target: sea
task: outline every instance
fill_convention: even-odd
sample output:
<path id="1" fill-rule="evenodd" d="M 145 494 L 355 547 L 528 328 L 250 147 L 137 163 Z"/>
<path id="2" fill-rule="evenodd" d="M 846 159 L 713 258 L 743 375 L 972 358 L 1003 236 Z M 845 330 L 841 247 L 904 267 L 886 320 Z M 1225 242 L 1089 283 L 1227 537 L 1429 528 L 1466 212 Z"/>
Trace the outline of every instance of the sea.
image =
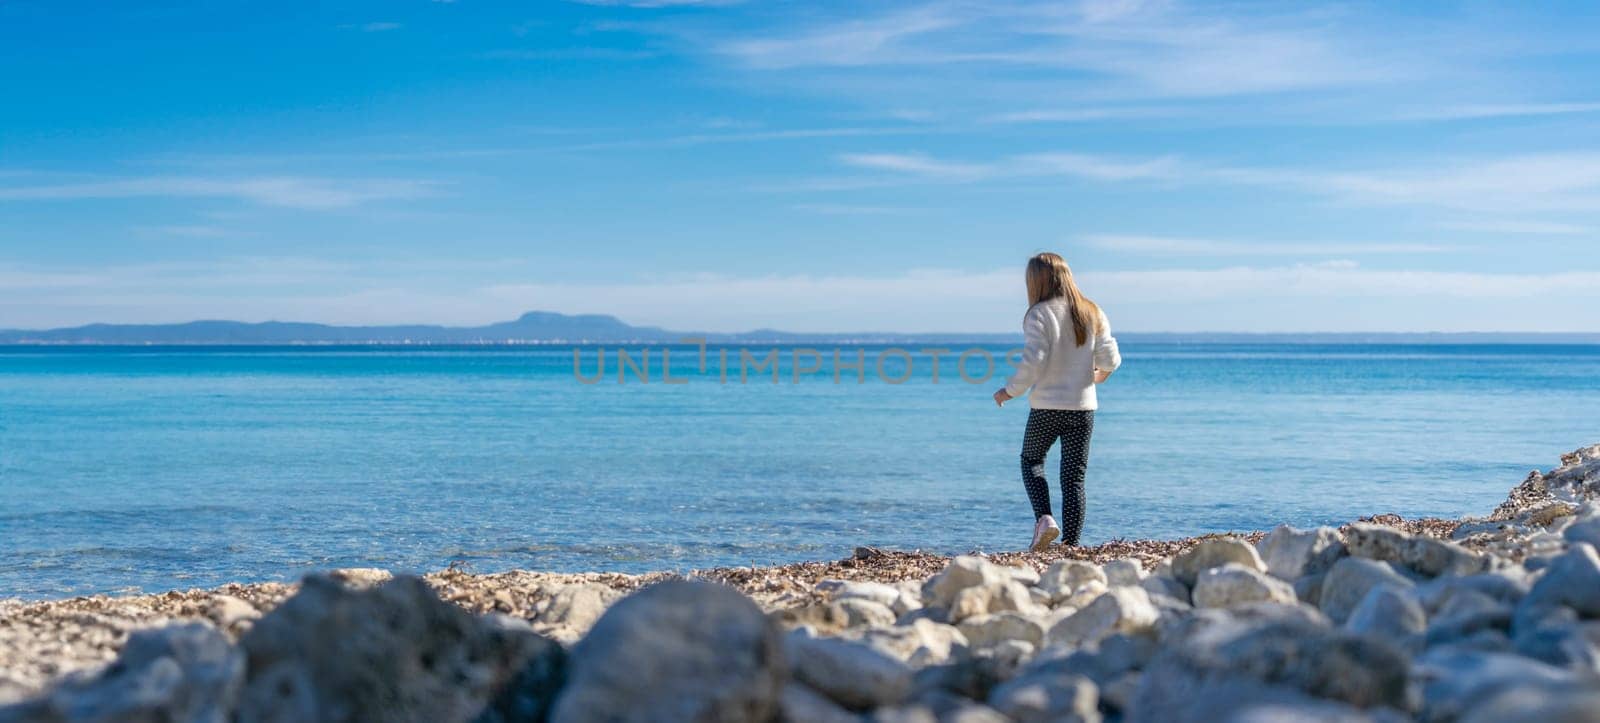
<path id="1" fill-rule="evenodd" d="M 858 546 L 951 553 L 1021 549 L 1031 533 L 1031 513 L 1020 479 L 1019 448 L 1028 411 L 1025 399 L 997 408 L 990 396 L 1009 369 L 1006 346 L 943 344 L 930 352 L 925 345 L 723 346 L 0 347 L 0 597 L 37 598 L 208 587 L 234 581 L 284 581 L 330 567 L 379 567 L 400 570 L 683 571 L 846 557 Z M 1487 513 L 1532 469 L 1550 469 L 1563 452 L 1600 441 L 1600 346 L 1198 343 L 1123 342 L 1124 366 L 1101 388 L 1088 477 L 1086 543 L 1339 523 L 1379 513 L 1449 517 Z"/>

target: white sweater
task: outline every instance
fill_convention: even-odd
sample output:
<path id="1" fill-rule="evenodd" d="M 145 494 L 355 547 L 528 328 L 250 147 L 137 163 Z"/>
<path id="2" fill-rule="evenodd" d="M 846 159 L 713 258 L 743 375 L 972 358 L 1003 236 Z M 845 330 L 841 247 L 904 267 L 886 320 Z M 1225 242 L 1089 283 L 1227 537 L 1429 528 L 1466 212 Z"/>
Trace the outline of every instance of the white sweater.
<path id="1" fill-rule="evenodd" d="M 1005 390 L 1015 398 L 1032 389 L 1029 399 L 1030 407 L 1038 409 L 1093 410 L 1098 407 L 1094 370 L 1113 371 L 1122 363 L 1119 350 L 1103 311 L 1099 313 L 1098 329 L 1083 346 L 1076 346 L 1072 320 L 1066 299 L 1059 297 L 1038 303 L 1027 311 L 1023 324 L 1025 342 L 1020 361 L 1016 362 L 1016 370 L 1005 383 Z"/>

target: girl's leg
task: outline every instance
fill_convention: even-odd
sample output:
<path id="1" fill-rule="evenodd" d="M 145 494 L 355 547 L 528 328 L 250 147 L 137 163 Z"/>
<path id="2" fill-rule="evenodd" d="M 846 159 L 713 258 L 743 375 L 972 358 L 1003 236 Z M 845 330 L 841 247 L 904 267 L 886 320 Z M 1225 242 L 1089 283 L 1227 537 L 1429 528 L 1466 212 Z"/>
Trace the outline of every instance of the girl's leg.
<path id="1" fill-rule="evenodd" d="M 1064 412 L 1067 416 L 1060 428 L 1061 454 L 1061 473 L 1060 482 L 1063 496 L 1061 524 L 1063 544 L 1078 545 L 1083 524 L 1085 508 L 1085 484 L 1090 442 L 1093 430 L 1094 414 L 1092 410 Z"/>
<path id="2" fill-rule="evenodd" d="M 1053 423 L 1052 410 L 1030 410 L 1021 451 L 1021 468 L 1022 478 L 1036 519 L 1050 514 L 1050 500 L 1047 480 L 1044 473 L 1045 458 L 1060 433 Z"/>

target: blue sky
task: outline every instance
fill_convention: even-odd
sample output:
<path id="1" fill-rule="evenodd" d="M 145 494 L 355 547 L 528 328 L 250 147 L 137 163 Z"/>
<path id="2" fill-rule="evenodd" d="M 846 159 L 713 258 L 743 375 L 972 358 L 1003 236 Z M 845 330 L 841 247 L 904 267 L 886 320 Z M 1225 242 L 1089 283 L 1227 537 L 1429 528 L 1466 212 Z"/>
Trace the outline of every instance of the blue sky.
<path id="1" fill-rule="evenodd" d="M 1007 331 L 1021 319 L 1021 263 L 1039 249 L 1062 252 L 1120 330 L 1437 330 L 1600 331 L 1600 7 L 1590 3 L 1426 3 L 942 2 L 490 2 L 483 0 L 304 3 L 0 1 L 0 328 L 221 318 L 472 324 L 510 318 L 527 309 L 613 313 L 629 321 L 687 329 Z"/>

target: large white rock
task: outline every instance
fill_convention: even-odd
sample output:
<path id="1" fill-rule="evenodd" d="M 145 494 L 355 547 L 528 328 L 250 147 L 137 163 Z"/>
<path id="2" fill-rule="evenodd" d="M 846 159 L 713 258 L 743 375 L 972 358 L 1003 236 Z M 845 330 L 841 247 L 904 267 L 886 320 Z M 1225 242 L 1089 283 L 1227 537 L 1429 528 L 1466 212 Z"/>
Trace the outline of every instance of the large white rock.
<path id="1" fill-rule="evenodd" d="M 913 671 L 908 665 L 864 644 L 835 638 L 815 638 L 796 630 L 784 638 L 784 646 L 789 667 L 793 677 L 843 706 L 856 709 L 865 709 L 897 703 L 911 690 Z"/>
<path id="2" fill-rule="evenodd" d="M 834 602 L 846 615 L 847 627 L 885 627 L 893 625 L 897 617 L 891 609 L 883 603 L 864 598 L 844 598 Z"/>
<path id="3" fill-rule="evenodd" d="M 861 632 L 860 640 L 873 648 L 904 661 L 915 667 L 921 667 L 946 661 L 954 654 L 968 647 L 969 643 L 964 634 L 958 628 L 926 619 L 916 619 L 908 625 L 898 625 L 893 627 L 868 629 Z"/>
<path id="4" fill-rule="evenodd" d="M 1308 530 L 1302 530 L 1283 524 L 1275 528 L 1258 543 L 1257 549 L 1269 573 L 1282 580 L 1292 581 L 1305 575 L 1325 572 L 1344 552 L 1343 542 L 1337 530 L 1326 526 Z"/>
<path id="5" fill-rule="evenodd" d="M 1226 608 L 1253 602 L 1296 603 L 1296 597 L 1292 586 L 1284 581 L 1237 563 L 1229 563 L 1202 571 L 1194 588 L 1193 601 L 1196 606 L 1204 608 Z"/>
<path id="6" fill-rule="evenodd" d="M 602 584 L 585 582 L 565 585 L 558 588 L 547 598 L 536 604 L 534 608 L 534 621 L 536 629 L 553 628 L 566 628 L 580 633 L 589 629 L 604 613 L 610 604 L 623 596 L 621 592 Z"/>
<path id="7" fill-rule="evenodd" d="M 775 626 L 749 598 L 726 586 L 705 582 L 671 581 L 647 587 L 614 604 L 573 651 L 566 680 L 549 719 L 557 722 L 683 720 L 716 721 L 764 720 L 776 712 L 783 681 L 783 644 Z"/>
<path id="8" fill-rule="evenodd" d="M 1077 647 L 1096 642 L 1114 633 L 1121 632 L 1131 633 L 1151 629 L 1159 619 L 1159 613 L 1142 588 L 1116 587 L 1102 594 L 1086 607 L 1054 625 L 1047 633 L 1047 645 Z"/>
<path id="9" fill-rule="evenodd" d="M 958 627 L 972 648 L 988 648 L 1008 640 L 1020 640 L 1036 647 L 1043 643 L 1045 629 L 1039 620 L 1017 612 L 1010 611 L 998 613 L 974 616 L 961 621 Z"/>
<path id="10" fill-rule="evenodd" d="M 1319 607 L 1332 621 L 1342 624 L 1356 607 L 1375 586 L 1387 585 L 1399 590 L 1408 590 L 1415 586 L 1412 581 L 1397 572 L 1387 563 L 1359 557 L 1345 557 L 1336 562 L 1325 576 L 1319 596 Z"/>
<path id="11" fill-rule="evenodd" d="M 1573 608 L 1579 615 L 1590 618 L 1600 617 L 1600 557 L 1593 546 L 1581 542 L 1572 545 L 1568 551 L 1556 558 L 1519 604 L 1517 614 L 1519 626 L 1543 614 L 1545 610 L 1562 605 Z"/>
<path id="12" fill-rule="evenodd" d="M 1106 563 L 1102 568 L 1108 586 L 1138 586 L 1144 578 L 1145 574 L 1141 561 L 1137 558 L 1123 558 Z"/>
<path id="13" fill-rule="evenodd" d="M 1430 577 L 1443 574 L 1466 575 L 1484 571 L 1490 566 L 1491 559 L 1468 550 L 1454 543 L 1427 537 L 1413 536 L 1402 531 L 1382 525 L 1358 522 L 1351 524 L 1345 538 L 1345 545 L 1351 555 L 1403 565 Z"/>
<path id="14" fill-rule="evenodd" d="M 949 609 L 954 607 L 957 595 L 962 591 L 971 588 L 993 587 L 1012 580 L 1011 574 L 1004 568 L 978 556 L 960 556 L 955 558 L 939 573 L 930 578 L 923 586 L 922 597 L 924 604 Z"/>
<path id="15" fill-rule="evenodd" d="M 1204 570 L 1230 563 L 1236 563 L 1257 571 L 1266 571 L 1265 565 L 1254 547 L 1239 539 L 1223 537 L 1207 539 L 1173 558 L 1171 564 L 1173 577 L 1191 589 Z"/>
<path id="16" fill-rule="evenodd" d="M 1097 566 L 1087 562 L 1075 560 L 1057 560 L 1040 577 L 1038 587 L 1048 593 L 1056 600 L 1064 599 L 1080 588 L 1092 582 L 1098 583 L 1103 586 L 1107 583 L 1107 575 Z"/>
<path id="17" fill-rule="evenodd" d="M 228 723 L 245 680 L 245 658 L 218 630 L 199 622 L 132 632 L 114 664 L 93 676 L 68 677 L 42 698 L 11 707 L 0 704 L 0 721 L 24 723 L 110 723 L 114 721 L 183 721 L 197 723 Z"/>
<path id="18" fill-rule="evenodd" d="M 867 581 L 823 580 L 816 585 L 816 589 L 829 595 L 829 599 L 835 601 L 846 599 L 864 599 L 879 603 L 887 607 L 893 607 L 901 595 L 900 589 L 889 584 Z"/>
<path id="19" fill-rule="evenodd" d="M 1081 676 L 1066 674 L 1043 674 L 1017 678 L 995 687 L 991 692 L 988 700 L 990 706 L 1010 719 L 1022 723 L 1098 723 L 1101 719 L 1098 709 L 1098 690 L 1094 683 Z"/>
<path id="20" fill-rule="evenodd" d="M 785 685 L 780 697 L 779 704 L 780 721 L 784 723 L 860 723 L 860 718 L 818 692 L 799 682 L 790 681 Z"/>
<path id="21" fill-rule="evenodd" d="M 1355 633 L 1384 639 L 1399 644 L 1425 631 L 1428 623 L 1424 609 L 1414 596 L 1386 585 L 1380 585 L 1371 589 L 1350 615 L 1345 624 L 1346 629 Z"/>

